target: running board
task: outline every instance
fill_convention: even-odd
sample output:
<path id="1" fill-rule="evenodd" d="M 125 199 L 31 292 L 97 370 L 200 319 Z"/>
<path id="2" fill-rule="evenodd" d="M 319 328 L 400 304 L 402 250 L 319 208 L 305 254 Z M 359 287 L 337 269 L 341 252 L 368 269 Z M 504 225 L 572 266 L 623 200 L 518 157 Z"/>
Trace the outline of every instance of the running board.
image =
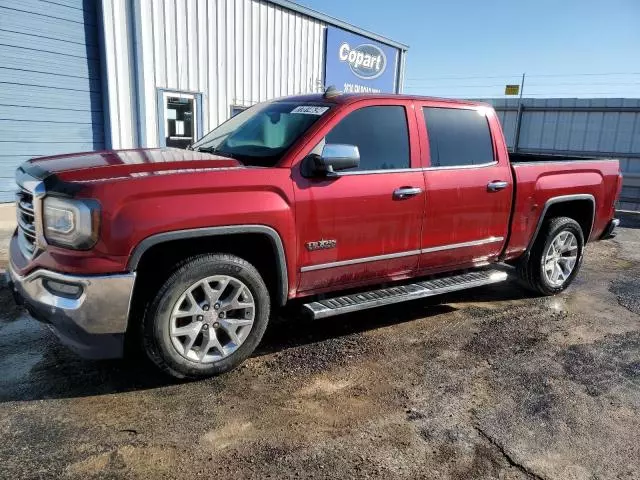
<path id="1" fill-rule="evenodd" d="M 311 314 L 313 319 L 320 319 L 346 313 L 432 296 L 505 281 L 508 276 L 506 272 L 494 269 L 477 271 L 429 280 L 414 283 L 353 294 L 311 302 L 303 305 L 307 312 Z"/>

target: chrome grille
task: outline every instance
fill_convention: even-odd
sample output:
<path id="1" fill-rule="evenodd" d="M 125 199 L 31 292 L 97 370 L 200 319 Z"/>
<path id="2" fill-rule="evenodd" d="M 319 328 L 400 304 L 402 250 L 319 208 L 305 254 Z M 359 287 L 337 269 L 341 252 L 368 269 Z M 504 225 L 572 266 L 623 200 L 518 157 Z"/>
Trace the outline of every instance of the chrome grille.
<path id="1" fill-rule="evenodd" d="M 18 244 L 24 256 L 30 258 L 33 256 L 36 248 L 36 237 L 35 214 L 33 194 L 22 187 L 16 195 L 16 206 L 18 229 Z"/>

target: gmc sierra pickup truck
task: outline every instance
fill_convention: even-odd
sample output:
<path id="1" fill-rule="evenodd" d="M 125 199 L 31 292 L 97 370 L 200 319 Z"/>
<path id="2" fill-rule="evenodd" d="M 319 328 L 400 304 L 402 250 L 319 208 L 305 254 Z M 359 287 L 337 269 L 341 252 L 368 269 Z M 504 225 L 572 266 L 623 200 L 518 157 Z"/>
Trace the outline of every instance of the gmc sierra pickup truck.
<path id="1" fill-rule="evenodd" d="M 141 348 L 156 365 L 175 377 L 202 377 L 229 370 L 247 358 L 259 344 L 273 310 L 292 302 L 315 319 L 504 281 L 512 273 L 537 294 L 552 295 L 564 290 L 578 274 L 586 242 L 613 236 L 617 223 L 614 206 L 622 185 L 618 160 L 509 155 L 497 116 L 490 106 L 477 103 L 398 95 L 327 94 L 290 97 L 258 104 L 225 122 L 185 150 L 165 148 L 93 152 L 30 159 L 16 171 L 18 227 L 11 241 L 8 280 L 17 300 L 37 319 L 50 324 L 62 342 L 88 358 L 121 357 L 126 340 Z"/>

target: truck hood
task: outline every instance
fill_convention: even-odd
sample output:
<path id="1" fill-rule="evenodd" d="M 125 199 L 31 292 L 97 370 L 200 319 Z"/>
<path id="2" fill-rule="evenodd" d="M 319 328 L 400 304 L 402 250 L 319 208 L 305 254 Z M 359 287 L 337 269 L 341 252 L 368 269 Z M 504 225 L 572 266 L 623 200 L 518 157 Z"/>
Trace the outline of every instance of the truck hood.
<path id="1" fill-rule="evenodd" d="M 88 152 L 33 158 L 22 165 L 22 169 L 27 173 L 42 180 L 52 177 L 64 182 L 70 182 L 104 180 L 159 173 L 179 173 L 184 171 L 220 169 L 243 168 L 243 164 L 236 160 L 207 153 L 173 148 L 155 148 L 153 149 L 118 150 Z"/>

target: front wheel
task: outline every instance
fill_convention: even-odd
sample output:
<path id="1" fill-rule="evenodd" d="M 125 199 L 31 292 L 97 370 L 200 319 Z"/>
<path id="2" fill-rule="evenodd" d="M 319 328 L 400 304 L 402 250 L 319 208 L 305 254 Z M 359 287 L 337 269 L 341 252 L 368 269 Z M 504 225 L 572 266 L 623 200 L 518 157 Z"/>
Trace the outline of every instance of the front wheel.
<path id="1" fill-rule="evenodd" d="M 258 345 L 267 327 L 270 310 L 270 300 L 267 288 L 259 273 L 251 264 L 236 256 L 225 254 L 210 254 L 195 257 L 182 264 L 164 284 L 156 296 L 145 316 L 143 327 L 144 348 L 150 359 L 164 371 L 177 378 L 194 378 L 210 376 L 230 370 L 246 359 Z"/>
<path id="2" fill-rule="evenodd" d="M 527 287 L 544 295 L 553 295 L 567 288 L 571 283 L 579 271 L 582 261 L 584 246 L 584 237 L 580 225 L 573 219 L 566 217 L 558 217 L 545 222 L 532 248 L 528 258 L 522 260 L 517 266 L 518 274 Z"/>

